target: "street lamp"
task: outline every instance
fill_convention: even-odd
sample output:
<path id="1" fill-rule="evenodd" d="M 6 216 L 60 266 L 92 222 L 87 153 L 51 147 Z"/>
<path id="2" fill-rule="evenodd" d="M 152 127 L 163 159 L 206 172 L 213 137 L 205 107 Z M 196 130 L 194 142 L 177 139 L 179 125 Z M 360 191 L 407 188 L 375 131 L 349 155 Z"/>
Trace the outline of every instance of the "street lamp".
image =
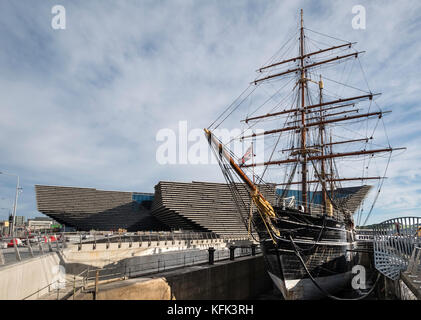
<path id="1" fill-rule="evenodd" d="M 2 172 L 0 172 L 0 174 L 12 176 L 18 177 L 17 178 L 16 192 L 15 199 L 13 208 L 12 221 L 12 225 L 13 226 L 9 227 L 9 233 L 14 239 L 15 233 L 14 234 L 15 229 L 15 219 L 17 207 L 18 196 L 19 188 L 20 190 L 19 183 L 19 177 L 18 175 Z"/>

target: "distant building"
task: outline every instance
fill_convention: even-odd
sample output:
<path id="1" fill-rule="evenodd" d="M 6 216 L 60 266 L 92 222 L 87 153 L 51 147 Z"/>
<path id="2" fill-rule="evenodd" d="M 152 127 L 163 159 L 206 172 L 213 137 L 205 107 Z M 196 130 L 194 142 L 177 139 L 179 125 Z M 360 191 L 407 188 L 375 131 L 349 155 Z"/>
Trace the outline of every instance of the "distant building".
<path id="1" fill-rule="evenodd" d="M 7 220 L 3 221 L 0 221 L 0 235 L 4 236 L 9 234 L 9 221 Z"/>
<path id="2" fill-rule="evenodd" d="M 52 219 L 47 217 L 36 217 L 32 219 L 28 219 L 27 226 L 31 231 L 47 229 L 51 229 L 54 224 L 58 224 Z"/>
<path id="3" fill-rule="evenodd" d="M 25 224 L 25 217 L 23 216 L 16 216 L 15 219 L 15 223 L 16 227 L 24 226 Z"/>

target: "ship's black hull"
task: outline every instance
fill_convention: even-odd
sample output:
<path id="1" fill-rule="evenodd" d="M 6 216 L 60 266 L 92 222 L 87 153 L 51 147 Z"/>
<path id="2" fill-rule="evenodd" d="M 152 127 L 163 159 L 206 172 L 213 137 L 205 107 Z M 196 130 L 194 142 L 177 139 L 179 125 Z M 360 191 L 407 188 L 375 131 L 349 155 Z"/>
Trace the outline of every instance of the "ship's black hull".
<path id="1" fill-rule="evenodd" d="M 268 272 L 277 288 L 281 291 L 285 299 L 316 299 L 326 297 L 325 293 L 318 288 L 310 277 L 309 273 L 324 291 L 333 294 L 350 284 L 351 272 L 357 258 L 354 250 L 356 245 L 351 229 L 342 222 L 327 216 L 314 217 L 294 210 L 275 208 L 279 218 L 274 224 L 280 233 L 280 237 L 274 237 L 275 245 L 262 222 L 256 217 L 255 224 L 257 228 Z M 304 268 L 303 261 L 308 270 Z"/>

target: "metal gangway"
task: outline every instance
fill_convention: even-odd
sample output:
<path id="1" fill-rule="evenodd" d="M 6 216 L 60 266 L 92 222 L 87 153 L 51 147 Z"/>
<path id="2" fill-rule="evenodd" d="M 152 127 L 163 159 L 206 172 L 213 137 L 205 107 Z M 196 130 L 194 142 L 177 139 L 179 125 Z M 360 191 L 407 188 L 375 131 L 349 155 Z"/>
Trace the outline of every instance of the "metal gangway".
<path id="1" fill-rule="evenodd" d="M 392 280 L 399 280 L 401 272 L 406 271 L 416 248 L 421 246 L 421 217 L 403 217 L 401 218 L 394 218 L 373 226 L 373 243 L 375 268 L 385 276 Z"/>

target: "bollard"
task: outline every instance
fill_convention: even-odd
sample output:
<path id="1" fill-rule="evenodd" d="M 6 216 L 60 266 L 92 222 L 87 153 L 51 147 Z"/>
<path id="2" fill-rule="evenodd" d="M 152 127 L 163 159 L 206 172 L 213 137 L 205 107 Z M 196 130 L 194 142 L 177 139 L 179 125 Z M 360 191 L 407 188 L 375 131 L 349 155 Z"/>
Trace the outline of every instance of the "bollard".
<path id="1" fill-rule="evenodd" d="M 251 244 L 251 255 L 254 256 L 256 255 L 256 244 Z"/>
<path id="2" fill-rule="evenodd" d="M 230 253 L 230 260 L 234 260 L 235 258 L 235 253 L 234 255 L 236 247 L 235 246 L 231 246 L 229 247 Z"/>
<path id="3" fill-rule="evenodd" d="M 80 239 L 78 247 L 78 251 L 80 251 L 82 248 L 82 236 L 80 233 Z"/>
<path id="4" fill-rule="evenodd" d="M 209 255 L 209 265 L 213 265 L 214 263 L 214 255 L 215 249 L 213 247 L 209 247 L 208 249 Z"/>

